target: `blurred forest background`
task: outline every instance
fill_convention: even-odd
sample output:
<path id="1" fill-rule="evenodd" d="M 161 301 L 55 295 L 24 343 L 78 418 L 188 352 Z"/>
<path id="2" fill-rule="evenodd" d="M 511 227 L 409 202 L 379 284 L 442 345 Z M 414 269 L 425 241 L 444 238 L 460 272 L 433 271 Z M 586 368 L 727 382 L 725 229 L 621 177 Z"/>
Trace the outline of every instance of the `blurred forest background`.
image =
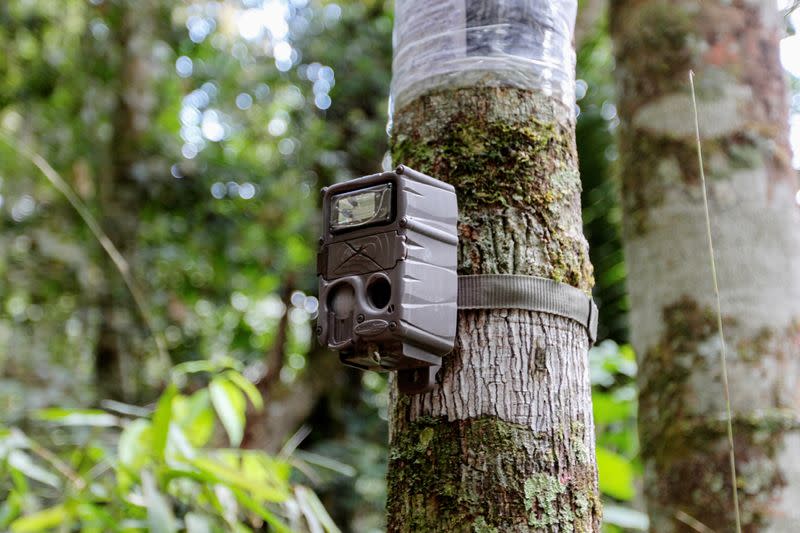
<path id="1" fill-rule="evenodd" d="M 0 423 L 0 530 L 36 531 L 82 523 L 85 531 L 141 530 L 248 531 L 260 528 L 372 532 L 383 530 L 387 452 L 386 381 L 383 375 L 348 370 L 313 341 L 312 328 L 317 309 L 315 267 L 321 186 L 390 168 L 386 134 L 391 64 L 392 2 L 380 0 L 59 0 L 2 0 L 0 8 Z M 595 297 L 601 310 L 600 341 L 591 354 L 600 477 L 608 531 L 645 529 L 639 500 L 635 399 L 636 358 L 627 344 L 625 280 L 614 164 L 617 158 L 612 56 L 603 1 L 581 1 L 577 32 L 578 142 L 584 189 L 584 220 L 597 282 Z M 125 259 L 116 266 L 92 230 L 94 219 Z M 786 39 L 785 64 L 800 75 L 798 36 Z M 793 98 L 794 145 L 800 144 L 800 95 Z M 785 18 L 789 36 L 798 24 L 797 13 Z M 59 187 L 61 178 L 75 194 L 72 204 Z"/>

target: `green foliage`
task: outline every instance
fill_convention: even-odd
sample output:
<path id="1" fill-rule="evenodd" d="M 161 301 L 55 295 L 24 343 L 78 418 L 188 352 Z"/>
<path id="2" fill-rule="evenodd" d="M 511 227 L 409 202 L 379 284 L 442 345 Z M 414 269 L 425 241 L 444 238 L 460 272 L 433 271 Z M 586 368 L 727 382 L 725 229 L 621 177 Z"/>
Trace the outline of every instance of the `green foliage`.
<path id="1" fill-rule="evenodd" d="M 163 331 L 174 363 L 226 352 L 248 363 L 260 362 L 272 347 L 285 303 L 278 300 L 283 285 L 310 294 L 314 288 L 313 262 L 317 236 L 315 191 L 327 183 L 379 170 L 386 151 L 385 117 L 390 73 L 391 19 L 385 2 L 346 2 L 334 7 L 325 2 L 276 1 L 190 2 L 107 0 L 64 0 L 56 10 L 50 0 L 11 0 L 0 5 L 0 46 L 5 51 L 0 62 L 0 128 L 23 145 L 38 152 L 67 180 L 126 257 L 144 292 L 156 329 Z M 20 395 L 16 380 L 83 405 L 96 400 L 95 357 L 102 327 L 112 321 L 99 303 L 113 298 L 125 365 L 120 382 L 107 388 L 130 401 L 150 400 L 161 388 L 165 365 L 153 360 L 153 347 L 119 278 L 110 267 L 101 248 L 61 196 L 7 146 L 0 146 L 0 276 L 14 283 L 0 285 L 0 366 L 15 366 L 15 381 L 0 383 L 0 402 L 11 404 L 9 421 L 40 405 L 36 395 Z M 312 297 L 306 305 L 293 306 L 286 349 L 295 362 L 309 351 L 314 307 Z M 245 22 L 258 9 L 267 9 L 269 24 L 255 35 Z M 125 90 L 142 96 L 135 113 L 125 114 Z M 289 368 L 280 375 L 287 384 L 302 376 L 302 368 Z M 290 63 L 277 62 L 274 46 L 291 51 Z M 191 73 L 176 72 L 177 61 L 192 64 Z M 46 71 L 47 91 L 35 78 Z M 136 87 L 120 87 L 129 77 Z"/>
<path id="2" fill-rule="evenodd" d="M 596 433 L 596 452 L 599 475 L 599 486 L 604 498 L 604 527 L 611 532 L 619 531 L 618 527 L 629 529 L 647 530 L 647 517 L 636 508 L 641 506 L 635 502 L 641 477 L 641 467 L 638 457 L 639 450 L 636 419 L 636 395 L 635 378 L 637 370 L 635 355 L 628 345 L 621 346 L 607 339 L 590 350 L 590 372 L 593 389 L 592 399 Z"/>
<path id="3" fill-rule="evenodd" d="M 58 526 L 65 530 L 98 531 L 150 531 L 158 533 L 209 531 L 246 531 L 267 526 L 274 531 L 290 531 L 307 526 L 313 530 L 339 531 L 313 492 L 292 480 L 292 461 L 257 451 L 220 447 L 215 432 L 216 421 L 220 420 L 233 444 L 241 438 L 241 428 L 236 424 L 245 417 L 245 397 L 253 397 L 250 382 L 231 367 L 232 360 L 201 366 L 177 366 L 173 373 L 173 383 L 165 390 L 148 416 L 131 416 L 96 410 L 53 408 L 38 412 L 42 426 L 31 427 L 31 433 L 49 430 L 52 442 L 47 448 L 18 428 L 2 428 L 0 437 L 0 529 L 18 533 L 46 531 Z M 208 373 L 209 386 L 183 393 L 178 386 L 189 374 Z"/>
<path id="4" fill-rule="evenodd" d="M 621 233 L 622 217 L 618 182 L 614 175 L 614 166 L 618 156 L 616 132 L 619 121 L 614 103 L 613 62 L 611 43 L 604 19 L 585 40 L 577 54 L 577 92 L 579 113 L 576 128 L 576 136 L 583 193 L 582 198 L 584 233 L 590 245 L 590 257 L 595 273 L 595 284 L 593 296 L 599 307 L 600 317 L 598 332 L 599 338 L 610 338 L 622 343 L 628 340 L 627 322 L 628 302 L 625 284 L 626 270 L 623 253 Z"/>
<path id="5" fill-rule="evenodd" d="M 248 377 L 256 380 L 265 367 L 277 377 L 269 387 L 269 402 L 286 406 L 308 401 L 313 431 L 304 446 L 333 456 L 307 455 L 306 461 L 339 469 L 318 474 L 302 467 L 325 487 L 326 505 L 337 507 L 336 523 L 360 522 L 362 530 L 382 528 L 385 420 L 374 403 L 359 408 L 361 385 L 341 368 L 327 365 L 328 355 L 313 351 L 310 325 L 315 312 L 313 261 L 318 236 L 316 191 L 323 185 L 379 170 L 387 149 L 385 127 L 391 57 L 391 2 L 383 1 L 213 1 L 121 0 L 7 0 L 0 5 L 0 129 L 22 146 L 40 153 L 70 185 L 124 255 L 142 291 L 155 328 L 163 333 L 173 363 L 188 362 L 174 370 L 173 381 L 190 394 L 163 392 L 157 411 L 127 425 L 115 454 L 129 463 L 140 460 L 135 445 L 159 428 L 154 449 L 170 454 L 169 426 L 177 424 L 192 447 L 241 442 L 245 424 L 244 398 L 257 405 L 262 395 L 237 373 L 216 372 L 211 384 L 198 389 L 196 370 L 222 352 L 245 364 Z M 83 408 L 107 404 L 108 397 L 138 404 L 152 402 L 168 385 L 169 367 L 160 361 L 126 290 L 100 246 L 60 194 L 10 148 L 0 142 L 0 279 L 0 339 L 0 409 L 4 425 L 40 429 L 42 420 L 31 422 L 31 413 L 51 405 L 81 407 L 67 415 L 56 410 L 39 411 L 39 419 L 60 419 L 58 432 L 73 432 L 88 442 L 120 421 L 116 414 Z M 118 380 L 103 380 L 98 364 L 104 327 L 115 330 L 112 346 L 120 349 Z M 305 420 L 278 424 L 268 436 L 280 446 Z M 313 380 L 325 372 L 325 389 L 346 389 L 332 401 Z M 315 509 L 313 494 L 301 491 L 302 509 Z M 186 513 L 184 523 L 199 523 L 204 513 Z M 255 14 L 269 19 L 264 27 L 249 25 Z M 176 72 L 177 61 L 192 64 L 191 72 Z M 277 60 L 277 48 L 290 53 L 289 62 Z M 356 464 L 356 472 L 335 459 Z M 155 487 L 164 492 L 154 471 Z"/>

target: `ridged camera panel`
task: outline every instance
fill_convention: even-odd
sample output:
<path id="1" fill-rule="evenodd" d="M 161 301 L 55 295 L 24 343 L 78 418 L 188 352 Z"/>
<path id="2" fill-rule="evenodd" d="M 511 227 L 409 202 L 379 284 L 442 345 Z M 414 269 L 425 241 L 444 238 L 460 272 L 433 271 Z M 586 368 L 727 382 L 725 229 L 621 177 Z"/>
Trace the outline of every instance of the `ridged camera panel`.
<path id="1" fill-rule="evenodd" d="M 319 342 L 338 352 L 343 363 L 360 368 L 382 371 L 400 370 L 398 382 L 402 392 L 415 393 L 432 388 L 441 357 L 452 351 L 456 330 L 457 283 L 456 265 L 457 243 L 457 203 L 453 186 L 404 167 L 399 167 L 396 171 L 368 176 L 335 185 L 323 190 L 325 226 L 318 257 L 319 294 L 320 308 L 317 329 Z M 344 228 L 338 223 L 336 231 L 330 230 L 331 205 L 335 196 L 391 183 L 392 199 L 390 218 L 381 213 L 382 223 Z M 363 212 L 364 203 L 352 208 Z"/>

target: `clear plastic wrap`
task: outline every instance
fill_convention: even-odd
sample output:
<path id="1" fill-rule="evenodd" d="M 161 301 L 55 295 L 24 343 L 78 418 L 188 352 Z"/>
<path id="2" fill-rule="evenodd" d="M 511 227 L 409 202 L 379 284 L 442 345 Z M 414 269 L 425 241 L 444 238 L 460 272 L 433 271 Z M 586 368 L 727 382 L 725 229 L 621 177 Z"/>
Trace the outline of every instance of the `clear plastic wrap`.
<path id="1" fill-rule="evenodd" d="M 574 105 L 574 80 L 575 54 L 572 42 L 578 0 L 395 0 L 394 48 L 391 110 L 399 109 L 418 96 L 435 89 L 471 86 L 500 86 L 539 90 L 562 101 L 571 109 Z"/>

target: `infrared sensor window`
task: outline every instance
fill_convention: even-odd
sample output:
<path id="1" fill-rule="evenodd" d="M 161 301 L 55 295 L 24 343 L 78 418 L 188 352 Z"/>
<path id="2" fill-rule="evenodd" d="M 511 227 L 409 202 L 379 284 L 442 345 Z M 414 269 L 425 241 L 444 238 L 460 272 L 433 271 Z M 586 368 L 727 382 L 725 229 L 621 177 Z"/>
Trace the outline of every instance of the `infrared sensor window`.
<path id="1" fill-rule="evenodd" d="M 392 194 L 392 184 L 388 183 L 368 188 L 337 195 L 332 198 L 330 217 L 330 227 L 332 231 L 340 231 L 352 229 L 364 226 L 389 222 L 391 218 Z"/>

